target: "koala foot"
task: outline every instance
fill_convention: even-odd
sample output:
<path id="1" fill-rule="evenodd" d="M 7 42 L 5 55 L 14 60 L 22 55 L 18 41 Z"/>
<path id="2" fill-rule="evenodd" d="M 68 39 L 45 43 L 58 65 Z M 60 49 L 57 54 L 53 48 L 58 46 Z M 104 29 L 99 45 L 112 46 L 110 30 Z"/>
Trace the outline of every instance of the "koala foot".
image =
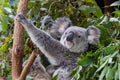
<path id="1" fill-rule="evenodd" d="M 15 18 L 16 21 L 21 22 L 25 22 L 26 20 L 25 16 L 24 15 L 20 13 L 21 14 L 17 14 Z"/>

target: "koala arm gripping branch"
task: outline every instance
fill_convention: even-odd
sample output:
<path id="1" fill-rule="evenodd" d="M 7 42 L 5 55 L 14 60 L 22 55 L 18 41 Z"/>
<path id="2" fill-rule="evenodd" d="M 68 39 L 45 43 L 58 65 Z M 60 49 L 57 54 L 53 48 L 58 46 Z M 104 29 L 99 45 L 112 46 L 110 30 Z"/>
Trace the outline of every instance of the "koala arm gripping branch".
<path id="1" fill-rule="evenodd" d="M 52 65 L 61 65 L 59 64 L 63 62 L 65 58 L 64 54 L 68 53 L 69 51 L 69 50 L 61 45 L 60 42 L 51 37 L 50 35 L 43 31 L 36 28 L 32 23 L 28 21 L 26 17 L 25 18 L 23 14 L 17 14 L 15 19 L 22 24 L 25 29 L 28 33 L 34 44 L 38 45 L 37 46 L 41 51 L 48 59 Z"/>

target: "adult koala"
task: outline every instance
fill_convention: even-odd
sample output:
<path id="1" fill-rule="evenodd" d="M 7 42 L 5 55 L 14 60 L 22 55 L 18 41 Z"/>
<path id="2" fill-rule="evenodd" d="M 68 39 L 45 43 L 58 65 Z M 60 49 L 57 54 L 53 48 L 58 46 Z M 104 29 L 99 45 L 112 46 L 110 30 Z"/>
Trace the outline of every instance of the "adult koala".
<path id="1" fill-rule="evenodd" d="M 87 29 L 75 26 L 73 27 L 68 28 L 64 33 L 62 37 L 60 42 L 52 37 L 50 35 L 43 31 L 38 29 L 32 24 L 27 19 L 23 14 L 19 14 L 16 16 L 16 20 L 22 24 L 25 29 L 28 33 L 33 42 L 34 42 L 41 51 L 48 59 L 52 66 L 57 66 L 59 67 L 55 70 L 54 75 L 56 75 L 57 73 L 58 77 L 57 80 L 71 80 L 71 78 L 69 76 L 72 70 L 77 66 L 76 61 L 79 57 L 80 52 L 84 52 L 87 51 L 88 47 L 88 44 L 91 43 L 91 44 L 93 43 L 97 44 L 98 40 L 100 36 L 100 32 L 97 28 L 92 26 L 87 28 Z"/>

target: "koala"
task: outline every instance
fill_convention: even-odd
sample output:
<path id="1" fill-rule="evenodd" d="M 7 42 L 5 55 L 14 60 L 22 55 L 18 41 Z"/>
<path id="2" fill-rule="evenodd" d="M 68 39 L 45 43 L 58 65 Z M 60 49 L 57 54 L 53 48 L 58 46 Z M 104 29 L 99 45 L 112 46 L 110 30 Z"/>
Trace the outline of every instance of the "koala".
<path id="1" fill-rule="evenodd" d="M 54 22 L 53 19 L 49 16 L 48 15 L 44 17 L 41 22 L 42 22 L 42 26 L 46 27 L 45 28 L 45 31 L 49 33 L 52 37 L 56 39 L 60 39 L 65 30 L 71 26 L 72 24 L 71 20 L 70 19 L 66 17 L 63 17 L 57 18 Z"/>
<path id="2" fill-rule="evenodd" d="M 81 27 L 73 26 L 72 26 L 65 31 L 62 36 L 60 40 L 60 43 L 71 51 L 71 52 L 80 53 L 80 52 L 85 53 L 87 51 L 89 44 L 96 45 L 97 45 L 98 41 L 99 43 L 100 34 L 100 30 L 94 26 L 92 25 L 90 26 L 86 29 Z"/>
<path id="3" fill-rule="evenodd" d="M 20 23 L 22 24 L 25 29 L 28 33 L 30 37 L 34 44 L 36 44 L 36 45 L 47 58 L 51 64 L 51 65 L 56 66 L 57 66 L 56 70 L 53 72 L 53 76 L 58 75 L 57 80 L 71 80 L 71 77 L 69 76 L 72 70 L 77 66 L 76 61 L 79 57 L 80 53 L 83 52 L 87 51 L 89 43 L 92 44 L 92 43 L 96 44 L 98 43 L 96 43 L 100 36 L 100 30 L 93 26 L 88 27 L 87 29 L 75 26 L 67 28 L 67 29 L 63 34 L 60 41 L 59 41 L 55 39 L 47 33 L 44 31 L 37 28 L 30 22 L 27 19 L 23 14 L 17 14 L 15 19 Z"/>
<path id="4" fill-rule="evenodd" d="M 40 56 L 38 55 L 30 68 L 30 69 L 27 76 L 29 76 L 33 78 L 32 80 L 51 80 L 51 78 L 49 74 L 47 73 L 45 68 L 42 64 L 40 60 Z M 22 66 L 24 67 L 26 65 L 27 61 L 25 61 Z"/>

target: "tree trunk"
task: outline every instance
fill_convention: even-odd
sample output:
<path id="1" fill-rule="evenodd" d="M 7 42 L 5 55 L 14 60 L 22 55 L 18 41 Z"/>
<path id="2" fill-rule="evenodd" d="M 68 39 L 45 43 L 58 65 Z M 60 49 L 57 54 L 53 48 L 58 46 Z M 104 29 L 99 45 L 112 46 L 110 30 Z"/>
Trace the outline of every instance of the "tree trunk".
<path id="1" fill-rule="evenodd" d="M 23 48 L 24 36 L 23 32 L 24 34 L 24 30 L 21 24 L 19 24 L 16 20 L 14 23 L 14 38 L 13 42 L 12 55 L 12 80 L 14 80 L 18 79 L 21 73 L 22 69 L 22 60 Z M 23 13 L 25 15 L 27 10 L 28 2 L 28 0 L 20 0 L 17 11 L 17 13 Z"/>

